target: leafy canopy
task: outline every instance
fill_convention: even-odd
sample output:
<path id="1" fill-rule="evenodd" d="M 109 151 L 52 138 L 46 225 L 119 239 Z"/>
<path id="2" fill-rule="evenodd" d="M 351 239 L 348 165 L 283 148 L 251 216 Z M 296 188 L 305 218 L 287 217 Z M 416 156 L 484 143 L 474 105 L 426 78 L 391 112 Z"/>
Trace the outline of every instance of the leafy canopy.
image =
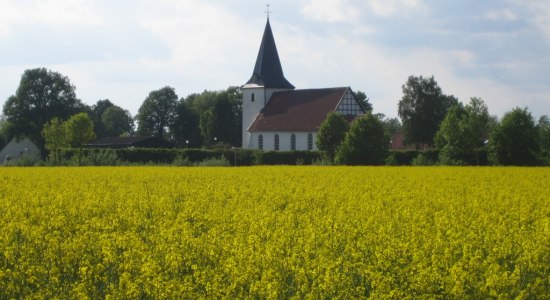
<path id="1" fill-rule="evenodd" d="M 382 122 L 379 118 L 371 114 L 367 114 L 355 119 L 352 123 L 336 156 L 336 161 L 341 164 L 352 165 L 382 165 L 387 155 L 389 140 L 385 132 Z"/>
<path id="2" fill-rule="evenodd" d="M 487 107 L 481 98 L 471 98 L 470 103 L 464 107 L 461 103 L 454 106 L 449 110 L 438 131 L 435 138 L 435 144 L 440 153 L 440 162 L 444 164 L 456 165 L 479 164 L 481 159 L 478 156 L 479 150 L 484 146 L 484 142 L 488 137 L 490 125 L 490 118 Z"/>
<path id="3" fill-rule="evenodd" d="M 138 134 L 163 138 L 169 137 L 169 128 L 174 122 L 178 97 L 173 87 L 166 86 L 158 90 L 152 91 L 144 101 L 140 108 L 136 117 L 138 124 Z"/>
<path id="4" fill-rule="evenodd" d="M 349 125 L 345 118 L 339 113 L 332 112 L 327 115 L 327 117 L 320 126 L 316 139 L 316 143 L 317 147 L 321 152 L 324 158 L 325 159 L 334 162 L 335 156 L 341 144 L 342 143 L 349 128 Z"/>
<path id="5" fill-rule="evenodd" d="M 453 96 L 448 96 L 443 94 L 441 89 L 438 85 L 433 76 L 429 78 L 410 76 L 405 84 L 402 86 L 403 96 L 398 105 L 398 114 L 402 122 L 402 128 L 404 135 L 405 143 L 418 145 L 422 144 L 433 145 L 434 137 L 438 129 L 440 124 L 445 117 L 450 107 L 457 104 L 458 100 Z"/>
<path id="6" fill-rule="evenodd" d="M 27 136 L 36 143 L 39 148 L 44 149 L 44 140 L 42 134 L 42 130 L 45 124 L 54 118 L 65 120 L 75 113 L 81 112 L 86 110 L 86 106 L 82 104 L 80 100 L 76 98 L 75 87 L 70 83 L 69 78 L 57 72 L 51 71 L 45 68 L 37 68 L 24 71 L 15 95 L 11 96 L 4 105 L 3 110 L 5 116 L 10 125 L 10 134 L 20 136 Z"/>
<path id="7" fill-rule="evenodd" d="M 538 134 L 533 117 L 527 108 L 514 108 L 512 111 L 505 114 L 501 122 L 492 133 L 489 140 L 490 144 L 490 159 L 494 164 L 503 165 L 533 165 L 537 164 L 538 157 L 540 150 L 540 146 L 538 138 Z"/>

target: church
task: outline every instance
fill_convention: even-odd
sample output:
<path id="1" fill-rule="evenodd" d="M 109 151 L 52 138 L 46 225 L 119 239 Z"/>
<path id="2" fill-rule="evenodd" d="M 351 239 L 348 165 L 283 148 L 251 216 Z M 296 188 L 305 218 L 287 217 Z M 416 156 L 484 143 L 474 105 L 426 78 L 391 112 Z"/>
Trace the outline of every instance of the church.
<path id="1" fill-rule="evenodd" d="M 339 112 L 349 121 L 365 113 L 362 109 L 350 87 L 310 89 L 296 89 L 284 76 L 268 16 L 252 76 L 241 88 L 243 96 L 242 107 L 242 147 L 248 149 L 258 149 L 266 151 L 317 150 L 315 141 L 320 126 L 330 112 Z"/>

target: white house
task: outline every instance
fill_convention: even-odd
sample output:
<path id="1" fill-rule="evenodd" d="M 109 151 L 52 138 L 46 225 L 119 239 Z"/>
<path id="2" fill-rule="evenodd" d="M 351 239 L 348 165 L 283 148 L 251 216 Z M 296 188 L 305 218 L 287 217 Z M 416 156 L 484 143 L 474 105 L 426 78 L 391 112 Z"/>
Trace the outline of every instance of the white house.
<path id="1" fill-rule="evenodd" d="M 241 88 L 243 95 L 242 133 L 243 137 L 242 147 L 252 149 L 289 151 L 290 150 L 316 150 L 315 139 L 320 126 L 329 112 L 338 112 L 345 116 L 350 121 L 364 113 L 350 87 L 311 89 L 297 90 L 284 76 L 268 17 L 252 76 Z"/>
<path id="2" fill-rule="evenodd" d="M 26 138 L 20 138 L 22 139 L 13 138 L 0 152 L 0 163 L 4 165 L 7 161 L 19 159 L 23 156 L 29 156 L 33 158 L 40 159 L 40 152 L 38 148 L 30 139 Z"/>

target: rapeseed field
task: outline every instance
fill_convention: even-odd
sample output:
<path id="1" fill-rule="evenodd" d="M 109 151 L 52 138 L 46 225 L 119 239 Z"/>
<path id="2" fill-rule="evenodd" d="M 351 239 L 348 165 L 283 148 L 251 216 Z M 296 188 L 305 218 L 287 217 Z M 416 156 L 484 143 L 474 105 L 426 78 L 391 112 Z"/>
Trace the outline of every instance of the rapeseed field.
<path id="1" fill-rule="evenodd" d="M 480 299 L 492 298 L 548 299 L 550 292 L 550 168 L 352 167 L 256 167 L 240 168 L 103 167 L 99 168 L 0 168 L 0 299 L 201 299 L 236 298 L 284 299 L 293 298 L 376 298 L 400 299 L 407 298 Z"/>

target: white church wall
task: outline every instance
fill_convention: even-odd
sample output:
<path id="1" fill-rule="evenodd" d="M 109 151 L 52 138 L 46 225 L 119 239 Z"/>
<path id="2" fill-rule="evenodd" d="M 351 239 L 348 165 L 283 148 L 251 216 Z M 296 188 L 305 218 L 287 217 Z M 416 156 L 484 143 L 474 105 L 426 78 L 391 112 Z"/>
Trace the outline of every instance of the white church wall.
<path id="1" fill-rule="evenodd" d="M 248 129 L 252 124 L 260 112 L 265 106 L 274 93 L 280 91 L 286 91 L 289 89 L 266 89 L 262 87 L 242 87 L 243 98 L 242 131 L 243 140 L 242 147 L 245 148 L 254 148 L 252 136 Z"/>
<path id="2" fill-rule="evenodd" d="M 278 151 L 292 151 L 291 142 L 291 137 L 293 133 L 296 138 L 296 150 L 302 151 L 311 150 L 318 150 L 315 143 L 316 137 L 317 132 L 252 132 L 251 135 L 251 149 L 260 149 L 259 140 L 259 136 L 262 135 L 263 139 L 263 144 L 262 151 L 271 151 L 275 150 L 275 136 L 278 135 L 279 137 L 279 147 Z M 308 137 L 311 133 L 311 145 L 312 149 L 308 149 Z"/>
<path id="3" fill-rule="evenodd" d="M 265 105 L 264 92 L 263 86 L 258 88 L 242 88 L 243 96 L 243 102 L 242 107 L 243 111 L 242 116 L 242 131 L 243 141 L 242 148 L 251 148 L 251 134 L 247 130 L 251 125 L 258 114 Z"/>

